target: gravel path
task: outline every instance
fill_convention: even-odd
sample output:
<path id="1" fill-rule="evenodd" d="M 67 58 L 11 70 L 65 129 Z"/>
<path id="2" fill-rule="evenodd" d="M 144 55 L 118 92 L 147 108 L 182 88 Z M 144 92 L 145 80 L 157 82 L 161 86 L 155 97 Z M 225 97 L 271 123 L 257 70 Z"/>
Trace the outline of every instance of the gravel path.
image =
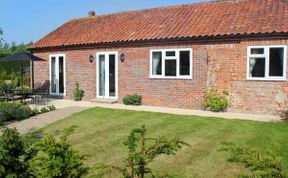
<path id="1" fill-rule="evenodd" d="M 51 123 L 69 116 L 73 114 L 87 109 L 87 107 L 84 107 L 72 106 L 70 107 L 69 107 L 58 109 L 57 110 L 42 114 L 32 117 L 28 119 L 17 122 L 10 123 L 6 125 L 6 127 L 11 128 L 15 128 L 22 134 L 34 131 L 43 127 L 46 125 Z"/>

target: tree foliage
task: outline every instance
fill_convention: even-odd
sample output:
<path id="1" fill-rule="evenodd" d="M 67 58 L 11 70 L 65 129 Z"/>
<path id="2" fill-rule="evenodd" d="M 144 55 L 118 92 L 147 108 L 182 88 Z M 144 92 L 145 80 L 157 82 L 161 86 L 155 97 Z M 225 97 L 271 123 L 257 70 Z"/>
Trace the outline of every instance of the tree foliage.
<path id="1" fill-rule="evenodd" d="M 234 162 L 242 164 L 248 169 L 251 171 L 251 175 L 240 175 L 240 177 L 251 178 L 270 178 L 274 177 L 279 178 L 288 178 L 288 175 L 287 168 L 285 168 L 282 162 L 282 158 L 278 156 L 277 156 L 270 151 L 267 151 L 266 154 L 261 154 L 259 151 L 248 148 L 248 147 L 236 145 L 232 143 L 224 143 L 221 149 L 219 150 L 223 151 L 227 151 L 231 153 L 231 155 L 228 160 L 230 162 Z"/>
<path id="2" fill-rule="evenodd" d="M 67 142 L 67 137 L 74 131 L 74 126 L 65 130 L 62 136 L 58 139 L 57 139 L 51 135 L 49 135 L 39 140 L 32 141 L 26 138 L 20 136 L 16 129 L 5 128 L 0 138 L 0 177 L 11 178 L 78 178 L 85 174 L 87 169 L 83 165 L 84 156 L 80 155 L 79 152 L 73 150 L 71 146 Z"/>
<path id="3" fill-rule="evenodd" d="M 0 177 L 14 178 L 24 178 L 29 177 L 28 174 L 28 165 L 25 159 L 25 148 L 24 143 L 22 139 L 16 129 L 11 129 L 5 128 L 0 138 Z"/>
<path id="4" fill-rule="evenodd" d="M 3 37 L 2 37 L 4 32 L 3 31 L 0 27 L 0 58 L 3 57 L 11 55 L 22 52 L 28 52 L 28 46 L 33 43 L 30 43 L 32 42 L 26 44 L 24 43 L 17 44 L 16 42 L 13 42 L 10 44 L 4 41 Z"/>
<path id="5" fill-rule="evenodd" d="M 146 129 L 144 125 L 140 128 L 133 129 L 124 144 L 128 149 L 128 155 L 126 161 L 125 167 L 123 171 L 123 175 L 127 178 L 136 178 L 134 177 L 144 178 L 144 174 L 149 174 L 153 175 L 152 170 L 147 166 L 157 157 L 162 154 L 169 155 L 175 155 L 178 150 L 182 148 L 183 145 L 189 145 L 178 138 L 169 139 L 165 137 L 151 138 L 145 138 L 146 133 Z"/>
<path id="6" fill-rule="evenodd" d="M 67 137 L 73 132 L 74 128 L 66 129 L 60 139 L 57 139 L 51 135 L 45 137 L 38 142 L 33 145 L 30 151 L 36 155 L 30 160 L 30 167 L 35 177 L 46 178 L 78 178 L 85 174 L 87 170 L 83 165 L 83 161 L 85 157 L 79 154 L 79 152 L 72 149 L 71 145 L 67 143 Z"/>
<path id="7" fill-rule="evenodd" d="M 14 61 L 16 62 L 5 61 L 1 61 L 0 70 L 0 85 L 6 80 L 11 80 L 13 88 L 20 86 L 20 84 L 28 86 L 30 82 L 29 81 L 29 77 L 30 77 L 29 73 L 26 74 L 22 76 L 21 74 L 22 64 L 25 68 L 30 66 L 30 61 L 20 62 Z M 17 45 L 14 41 L 10 44 L 4 41 L 3 36 L 2 38 L 3 32 L 3 31 L 0 27 L 0 58 L 4 57 L 18 53 L 24 52 L 28 52 L 28 47 L 31 43 L 26 44 L 22 43 Z"/>

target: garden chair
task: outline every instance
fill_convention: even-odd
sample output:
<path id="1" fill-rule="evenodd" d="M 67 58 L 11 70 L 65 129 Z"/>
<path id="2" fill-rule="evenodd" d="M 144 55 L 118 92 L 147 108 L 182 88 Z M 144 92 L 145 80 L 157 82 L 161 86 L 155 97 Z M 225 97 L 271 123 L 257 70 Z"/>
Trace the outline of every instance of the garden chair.
<path id="1" fill-rule="evenodd" d="M 35 87 L 35 89 L 33 93 L 35 93 L 30 97 L 33 97 L 32 100 L 33 103 L 37 105 L 43 104 L 45 105 L 48 100 L 50 96 L 49 91 L 49 87 L 42 86 L 38 87 L 39 86 Z"/>

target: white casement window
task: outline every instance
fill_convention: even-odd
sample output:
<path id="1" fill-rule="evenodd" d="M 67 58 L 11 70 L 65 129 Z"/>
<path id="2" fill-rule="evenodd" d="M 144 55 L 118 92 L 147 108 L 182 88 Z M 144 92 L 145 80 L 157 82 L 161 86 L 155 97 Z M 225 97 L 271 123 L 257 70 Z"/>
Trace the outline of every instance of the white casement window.
<path id="1" fill-rule="evenodd" d="M 287 54 L 287 46 L 283 45 L 278 45 L 280 46 L 249 46 L 247 49 L 247 79 L 250 80 L 286 80 L 287 57 L 286 52 Z"/>
<path id="2" fill-rule="evenodd" d="M 180 79 L 192 79 L 192 50 L 191 48 L 189 49 L 163 49 L 151 50 L 150 53 L 150 78 L 166 78 L 175 79 L 173 78 Z"/>

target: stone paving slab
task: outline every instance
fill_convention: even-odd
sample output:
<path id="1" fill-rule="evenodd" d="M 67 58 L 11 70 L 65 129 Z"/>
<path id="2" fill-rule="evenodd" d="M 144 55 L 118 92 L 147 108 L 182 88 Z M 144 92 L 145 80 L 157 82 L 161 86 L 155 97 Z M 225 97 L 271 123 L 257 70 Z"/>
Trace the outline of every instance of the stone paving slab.
<path id="1" fill-rule="evenodd" d="M 87 109 L 87 107 L 71 106 L 69 107 L 61 108 L 54 111 L 49 112 L 38 115 L 21 121 L 10 123 L 7 125 L 6 126 L 6 127 L 11 128 L 15 128 L 22 134 L 34 131 L 43 127 L 46 126 L 46 125 L 56 121 L 67 117 L 73 114 Z"/>
<path id="2" fill-rule="evenodd" d="M 148 106 L 143 105 L 139 106 L 129 106 L 122 104 L 116 103 L 116 104 L 94 103 L 96 102 L 84 101 L 76 102 L 72 100 L 60 99 L 51 99 L 46 105 L 52 105 L 56 106 L 57 110 L 35 116 L 25 120 L 8 124 L 6 127 L 13 128 L 15 127 L 21 134 L 26 133 L 34 131 L 43 127 L 46 125 L 69 116 L 75 113 L 91 108 L 95 107 L 115 109 L 121 109 L 128 110 L 141 111 L 156 112 L 173 114 L 184 115 L 191 115 L 207 117 L 212 117 L 230 119 L 234 119 L 249 120 L 265 122 L 271 122 L 280 121 L 279 116 L 269 115 L 250 114 L 244 113 L 228 112 L 224 112 L 216 113 L 208 111 L 187 109 L 173 108 L 166 107 Z M 37 106 L 31 105 L 32 108 Z M 43 106 L 38 106 L 40 108 Z"/>
<path id="3" fill-rule="evenodd" d="M 56 106 L 56 108 L 63 108 L 69 106 L 78 106 L 91 108 L 96 107 L 106 108 L 131 110 L 140 111 L 157 112 L 173 114 L 186 115 L 192 115 L 206 117 L 211 117 L 229 119 L 251 120 L 255 121 L 268 122 L 281 121 L 279 116 L 266 114 L 252 114 L 248 113 L 228 112 L 215 112 L 200 110 L 190 109 L 172 108 L 168 107 L 148 106 L 144 105 L 138 106 L 130 106 L 122 104 L 117 103 L 115 104 L 99 103 L 95 102 L 85 101 L 76 102 L 72 100 L 61 99 L 61 100 L 57 99 L 59 100 L 52 100 L 48 103 L 51 105 L 52 104 Z"/>

